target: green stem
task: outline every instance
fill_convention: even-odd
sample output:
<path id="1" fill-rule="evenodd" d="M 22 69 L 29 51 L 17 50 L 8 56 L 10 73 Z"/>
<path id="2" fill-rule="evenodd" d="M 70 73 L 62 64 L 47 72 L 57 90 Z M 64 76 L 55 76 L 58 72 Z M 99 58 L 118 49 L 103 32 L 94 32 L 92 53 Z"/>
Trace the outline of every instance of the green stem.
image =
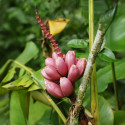
<path id="1" fill-rule="evenodd" d="M 45 91 L 42 91 L 42 93 L 48 100 L 52 106 L 56 111 L 59 115 L 61 119 L 62 119 L 64 123 L 66 122 L 66 118 L 65 117 L 62 113 L 58 107 L 50 97 Z"/>
<path id="2" fill-rule="evenodd" d="M 112 72 L 113 82 L 114 91 L 116 104 L 116 110 L 119 110 L 119 106 L 118 95 L 117 84 L 116 80 L 115 67 L 114 62 L 111 63 L 112 68 Z"/>
<path id="3" fill-rule="evenodd" d="M 25 66 L 25 65 L 22 64 L 17 61 L 14 60 L 13 62 L 18 65 L 22 68 L 24 69 L 31 74 L 33 73 L 33 71 Z"/>
<path id="4" fill-rule="evenodd" d="M 93 44 L 94 40 L 94 5 L 93 0 L 89 0 L 89 49 L 90 51 Z"/>
<path id="5" fill-rule="evenodd" d="M 94 124 L 96 125 L 100 125 L 99 119 L 99 115 L 98 100 L 98 92 L 97 87 L 96 72 L 96 64 L 94 64 L 93 73 L 92 71 L 91 79 L 90 83 L 91 81 L 91 112 L 94 118 Z M 94 2 L 93 0 L 89 0 L 89 49 L 90 51 L 93 44 L 94 40 Z"/>

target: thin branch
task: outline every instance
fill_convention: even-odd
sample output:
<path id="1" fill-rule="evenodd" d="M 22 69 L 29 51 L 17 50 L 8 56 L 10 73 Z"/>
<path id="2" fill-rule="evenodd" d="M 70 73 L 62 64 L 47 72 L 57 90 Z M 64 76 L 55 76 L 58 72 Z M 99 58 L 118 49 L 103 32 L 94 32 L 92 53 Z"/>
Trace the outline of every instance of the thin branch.
<path id="1" fill-rule="evenodd" d="M 94 43 L 91 49 L 88 59 L 87 65 L 83 76 L 82 81 L 80 85 L 77 98 L 75 104 L 75 108 L 74 106 L 72 113 L 71 111 L 70 118 L 69 125 L 78 125 L 78 119 L 79 113 L 81 109 L 82 105 L 85 95 L 89 81 L 90 80 L 94 65 L 96 58 L 97 55 L 100 50 L 103 40 L 104 36 L 105 33 L 101 31 L 101 24 L 100 24 L 95 38 Z"/>

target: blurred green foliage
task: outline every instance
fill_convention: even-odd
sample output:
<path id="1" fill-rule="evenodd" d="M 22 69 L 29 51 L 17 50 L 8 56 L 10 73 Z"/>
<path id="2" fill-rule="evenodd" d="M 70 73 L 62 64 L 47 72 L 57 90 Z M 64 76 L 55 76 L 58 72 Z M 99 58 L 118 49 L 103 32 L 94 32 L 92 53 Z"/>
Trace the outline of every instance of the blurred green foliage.
<path id="1" fill-rule="evenodd" d="M 24 76 L 25 72 L 22 68 L 19 72 L 19 67 L 13 66 L 9 60 L 5 65 L 5 62 L 9 59 L 15 59 L 21 63 L 27 65 L 34 70 L 38 70 L 44 66 L 44 62 L 45 58 L 42 53 L 42 44 L 40 39 L 42 38 L 40 26 L 37 23 L 35 13 L 35 8 L 36 6 L 43 21 L 44 21 L 48 18 L 49 19 L 66 18 L 71 20 L 64 31 L 57 35 L 55 37 L 63 53 L 65 53 L 69 50 L 75 50 L 77 57 L 82 58 L 87 58 L 89 53 L 87 45 L 89 35 L 88 32 L 88 0 L 47 0 L 26 0 L 28 1 L 20 0 L 0 0 L 0 67 L 4 66 L 0 71 L 0 79 L 2 84 L 6 82 L 9 84 L 12 80 L 21 80 L 16 77 Z M 118 5 L 117 12 L 114 20 L 108 30 L 105 37 L 105 43 L 104 48 L 100 53 L 100 54 L 97 58 L 97 76 L 99 96 L 99 101 L 100 117 L 101 125 L 118 125 L 125 124 L 124 116 L 125 112 L 125 65 L 125 40 L 125 0 L 119 0 Z M 24 105 L 28 102 L 22 102 L 22 98 L 25 99 L 25 93 L 20 97 L 20 92 L 25 90 L 14 91 L 14 92 L 3 89 L 0 88 L 0 125 L 19 125 L 19 124 L 24 125 L 28 124 L 33 125 L 42 125 L 49 124 L 54 125 L 63 124 L 60 118 L 55 111 L 55 110 L 48 106 L 35 100 L 31 97 L 30 101 L 29 118 L 29 124 L 24 117 L 26 114 L 26 112 L 21 112 L 27 107 L 20 107 L 20 103 Z M 95 14 L 95 35 L 97 28 L 98 24 L 101 18 L 106 15 L 109 10 L 114 9 L 115 4 L 115 0 L 95 0 L 94 4 Z M 120 110 L 122 111 L 115 111 L 115 100 L 113 88 L 112 81 L 111 66 L 111 62 L 115 62 L 116 74 L 118 87 Z M 59 107 L 67 118 L 68 113 L 68 109 L 71 104 L 65 99 L 59 100 L 52 97 L 52 98 L 56 104 L 57 102 Z M 85 100 L 83 105 L 88 109 L 90 109 L 90 87 L 88 87 Z M 39 81 L 40 75 L 34 75 L 35 79 Z M 77 92 L 80 79 L 76 86 L 76 92 Z M 30 89 L 31 90 L 36 90 L 40 88 Z M 81 43 L 81 38 L 85 42 Z M 28 47 L 23 52 L 24 47 Z M 14 74 L 18 71 L 18 75 Z M 7 77 L 7 72 L 10 72 Z M 21 55 L 20 54 L 23 51 Z"/>

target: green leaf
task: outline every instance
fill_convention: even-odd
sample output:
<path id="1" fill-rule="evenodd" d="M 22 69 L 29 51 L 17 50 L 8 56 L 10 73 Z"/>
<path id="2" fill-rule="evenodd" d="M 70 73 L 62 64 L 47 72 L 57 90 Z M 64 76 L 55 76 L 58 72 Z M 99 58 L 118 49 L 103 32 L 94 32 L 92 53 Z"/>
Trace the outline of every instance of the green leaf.
<path id="1" fill-rule="evenodd" d="M 37 84 L 33 83 L 28 89 L 28 91 L 32 91 L 36 90 L 41 89 Z"/>
<path id="2" fill-rule="evenodd" d="M 107 4 L 106 4 L 105 0 L 95 0 L 94 3 L 94 22 L 97 23 L 99 18 L 100 18 L 101 14 L 102 16 L 108 8 Z M 84 19 L 85 23 L 89 24 L 87 23 L 89 23 L 89 19 L 88 15 L 89 17 L 88 13 L 88 9 L 89 11 L 88 6 L 88 0 L 83 0 L 85 1 L 81 1 L 82 11 L 82 15 Z"/>
<path id="3" fill-rule="evenodd" d="M 43 80 L 45 80 L 43 76 L 41 74 L 41 70 L 43 69 L 41 69 L 37 71 L 32 74 L 33 79 L 35 79 L 40 87 L 43 89 L 45 89 L 45 81 Z"/>
<path id="4" fill-rule="evenodd" d="M 29 112 L 29 92 L 28 94 L 27 90 L 19 90 L 18 93 L 19 97 L 20 101 L 19 99 L 20 104 L 24 117 L 26 120 L 27 123 L 27 120 Z"/>
<path id="5" fill-rule="evenodd" d="M 2 103 L 2 108 L 0 105 L 0 125 L 10 125 L 9 122 L 10 124 L 9 117 L 9 106 L 8 101 L 9 103 L 9 99 L 8 97 L 7 104 L 4 100 L 0 100 L 0 102 L 1 102 L 5 104 L 4 106 Z M 3 102 L 3 101 L 4 101 L 5 102 Z M 1 106 L 1 103 L 0 104 Z"/>
<path id="6" fill-rule="evenodd" d="M 33 80 L 27 75 L 25 75 L 21 77 L 16 80 L 9 83 L 1 87 L 12 90 L 17 90 L 26 88 L 30 86 L 33 82 Z"/>
<path id="7" fill-rule="evenodd" d="M 0 70 L 0 81 L 3 79 L 8 71 L 8 69 L 9 69 L 12 62 L 11 60 L 8 60 L 3 66 Z"/>
<path id="8" fill-rule="evenodd" d="M 53 110 L 47 110 L 43 116 L 38 122 L 37 124 L 40 125 L 50 125 L 48 124 L 53 125 L 59 125 L 59 121 L 57 113 Z"/>
<path id="9" fill-rule="evenodd" d="M 14 17 L 19 20 L 20 23 L 27 23 L 27 19 L 25 13 L 19 8 L 10 8 L 8 12 L 10 12 L 9 17 L 10 19 Z"/>
<path id="10" fill-rule="evenodd" d="M 50 117 L 51 119 L 51 112 L 53 111 L 49 110 L 46 110 L 44 114 L 41 118 L 37 123 L 39 125 L 49 125 L 51 121 Z"/>
<path id="11" fill-rule="evenodd" d="M 115 20 L 114 20 L 106 34 L 106 46 L 112 50 L 113 51 L 120 51 L 125 50 L 125 41 L 124 43 L 125 37 L 125 24 L 124 26 L 125 22 L 125 18 L 124 11 L 125 5 L 124 3 L 120 4 L 122 3 L 119 3 L 118 8 L 118 12 L 115 18 Z"/>
<path id="12" fill-rule="evenodd" d="M 37 121 L 41 119 L 44 115 L 46 111 L 50 110 L 51 108 L 46 105 L 42 103 L 37 101 L 34 103 L 33 104 L 33 100 L 34 99 L 30 98 L 30 102 L 29 115 L 29 121 L 30 125 L 35 125 Z"/>
<path id="13" fill-rule="evenodd" d="M 105 49 L 99 53 L 98 56 L 103 60 L 108 62 L 112 62 L 116 61 L 116 59 L 114 53 L 109 49 Z"/>
<path id="14" fill-rule="evenodd" d="M 36 100 L 41 102 L 49 106 L 51 106 L 51 105 L 47 98 L 45 98 L 45 97 L 41 92 L 37 91 L 33 91 L 30 93 L 32 97 Z"/>
<path id="15" fill-rule="evenodd" d="M 33 42 L 28 42 L 26 45 L 25 49 L 24 50 L 20 56 L 16 59 L 17 61 L 16 60 L 17 64 L 19 60 L 19 63 L 23 63 L 21 65 L 26 63 L 32 59 L 32 58 L 36 56 L 38 52 L 38 48 L 36 46 Z M 5 83 L 10 81 L 14 76 L 16 72 L 16 70 L 15 72 L 16 67 L 15 65 L 11 65 L 11 68 L 10 65 L 12 61 L 10 59 L 9 62 L 8 60 L 6 64 L 5 62 L 5 64 L 0 71 L 0 80 L 2 80 L 1 84 L 5 84 Z M 24 73 L 24 69 L 23 71 L 22 69 L 19 75 L 22 75 Z M 20 68 L 22 68 L 21 66 Z M 25 85 L 26 87 L 26 84 Z"/>
<path id="16" fill-rule="evenodd" d="M 26 45 L 25 49 L 24 50 L 20 55 L 21 56 L 17 57 L 16 61 L 21 62 L 19 63 L 26 64 L 28 62 L 38 54 L 38 49 L 36 45 L 32 42 L 28 42 Z"/>
<path id="17" fill-rule="evenodd" d="M 1 87 L 0 88 L 0 95 L 4 95 L 8 93 L 10 91 Z"/>
<path id="18" fill-rule="evenodd" d="M 103 68 L 98 70 L 97 75 L 98 90 L 98 92 L 103 92 L 108 86 L 108 84 L 112 82 L 112 72 L 111 65 L 109 65 Z M 116 79 L 118 79 L 116 80 L 123 79 L 125 78 L 125 59 L 122 59 L 122 60 L 115 62 Z"/>
<path id="19" fill-rule="evenodd" d="M 101 16 L 99 23 L 101 24 L 101 27 L 103 31 L 107 31 L 109 27 L 114 19 L 117 9 L 117 5 L 115 8 L 108 10 L 105 14 Z"/>
<path id="20" fill-rule="evenodd" d="M 85 49 L 87 50 L 83 52 L 84 51 L 75 50 L 76 56 L 78 58 L 88 58 L 89 53 L 89 49 Z"/>
<path id="21" fill-rule="evenodd" d="M 114 119 L 115 117 L 114 121 L 114 125 L 125 125 L 125 111 L 115 111 L 114 114 Z"/>
<path id="22" fill-rule="evenodd" d="M 11 67 L 8 71 L 6 75 L 3 79 L 1 83 L 3 84 L 10 81 L 14 76 L 16 72 L 15 69 L 17 68 L 14 66 L 15 67 Z"/>
<path id="23" fill-rule="evenodd" d="M 67 44 L 69 47 L 78 48 L 86 48 L 88 46 L 87 42 L 84 41 L 86 40 L 80 39 L 72 39 L 74 40 L 70 40 Z"/>
<path id="24" fill-rule="evenodd" d="M 0 101 L 0 108 L 8 104 L 9 102 L 9 98 L 6 98 Z"/>
<path id="25" fill-rule="evenodd" d="M 25 69 L 21 68 L 19 72 L 18 78 L 19 77 L 20 77 L 24 75 L 25 71 Z"/>
<path id="26" fill-rule="evenodd" d="M 20 95 L 18 91 L 14 91 L 14 93 L 13 91 L 11 95 L 10 108 L 10 124 L 13 125 L 27 125 L 27 121 L 24 114 L 20 101 Z M 25 98 L 24 95 L 22 98 L 26 99 Z M 24 105 L 26 105 L 25 102 Z"/>
<path id="27" fill-rule="evenodd" d="M 113 124 L 114 120 L 114 115 L 112 110 L 110 106 L 106 100 L 101 96 L 100 95 L 98 99 L 99 101 L 99 107 L 100 121 L 100 125 L 115 125 Z"/>

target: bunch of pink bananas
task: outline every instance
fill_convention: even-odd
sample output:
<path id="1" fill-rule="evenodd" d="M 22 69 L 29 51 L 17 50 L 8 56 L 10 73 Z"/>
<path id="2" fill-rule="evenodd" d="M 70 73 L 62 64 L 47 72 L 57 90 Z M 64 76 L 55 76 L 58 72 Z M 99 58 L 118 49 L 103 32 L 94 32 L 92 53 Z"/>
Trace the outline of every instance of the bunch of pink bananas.
<path id="1" fill-rule="evenodd" d="M 84 72 L 84 70 L 86 66 L 87 60 L 82 58 L 80 59 L 76 58 L 75 52 L 73 51 L 68 51 L 66 55 L 63 55 L 63 57 L 60 57 L 54 52 L 53 51 L 52 58 L 47 58 L 45 61 L 46 66 L 41 72 L 42 76 L 46 79 L 45 82 L 46 88 L 49 93 L 55 97 L 59 98 L 63 98 L 64 96 L 68 97 L 69 96 L 73 93 L 74 89 L 74 85 L 77 80 L 81 77 Z"/>

